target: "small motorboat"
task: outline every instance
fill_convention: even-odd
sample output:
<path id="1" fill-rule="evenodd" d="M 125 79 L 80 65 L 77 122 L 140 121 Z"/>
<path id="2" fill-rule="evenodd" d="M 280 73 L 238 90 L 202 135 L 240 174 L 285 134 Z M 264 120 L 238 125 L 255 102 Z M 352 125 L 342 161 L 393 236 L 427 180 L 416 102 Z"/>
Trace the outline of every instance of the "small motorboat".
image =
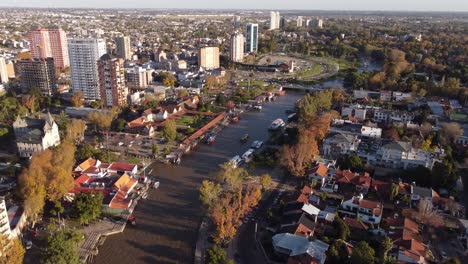
<path id="1" fill-rule="evenodd" d="M 241 142 L 244 143 L 248 141 L 249 137 L 249 135 L 248 134 L 244 134 L 240 139 Z"/>
<path id="2" fill-rule="evenodd" d="M 155 189 L 157 189 L 159 187 L 160 183 L 161 182 L 157 181 L 151 186 Z"/>
<path id="3" fill-rule="evenodd" d="M 146 193 L 143 193 L 142 198 L 143 199 L 147 199 L 148 197 L 148 192 L 144 192 Z"/>
<path id="4" fill-rule="evenodd" d="M 136 226 L 136 219 L 133 213 L 129 216 L 128 221 L 132 226 Z"/>
<path id="5" fill-rule="evenodd" d="M 230 120 L 234 123 L 238 123 L 239 121 L 239 117 L 237 116 L 234 117 Z"/>
<path id="6" fill-rule="evenodd" d="M 215 142 L 216 138 L 216 134 L 210 134 L 207 138 L 205 142 L 207 143 L 205 144 L 211 144 Z"/>

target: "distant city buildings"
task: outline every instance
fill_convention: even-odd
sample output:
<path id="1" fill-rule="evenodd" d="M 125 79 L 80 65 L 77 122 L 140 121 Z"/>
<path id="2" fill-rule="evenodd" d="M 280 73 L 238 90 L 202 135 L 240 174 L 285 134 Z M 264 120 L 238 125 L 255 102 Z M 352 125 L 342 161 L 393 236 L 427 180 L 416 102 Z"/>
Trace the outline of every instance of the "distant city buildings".
<path id="1" fill-rule="evenodd" d="M 231 61 L 236 62 L 241 62 L 243 61 L 244 53 L 244 49 L 245 39 L 243 35 L 239 32 L 236 32 L 231 35 L 230 42 L 230 57 Z"/>
<path id="2" fill-rule="evenodd" d="M 55 71 L 54 62 L 54 58 L 45 58 L 47 59 L 39 58 L 33 59 L 27 59 L 19 60 L 16 64 L 17 70 L 19 74 L 20 78 L 20 86 L 23 93 L 27 93 L 34 88 L 38 88 L 45 95 L 53 95 L 56 91 Z"/>
<path id="3" fill-rule="evenodd" d="M 296 22 L 296 26 L 298 27 L 302 27 L 303 25 L 303 21 L 304 23 L 303 18 L 302 16 L 298 16 Z"/>
<path id="4" fill-rule="evenodd" d="M 132 58 L 131 48 L 130 39 L 128 36 L 122 36 L 124 37 L 119 37 L 115 39 L 117 51 L 117 55 L 119 58 L 123 58 L 125 60 L 131 60 Z"/>
<path id="5" fill-rule="evenodd" d="M 103 101 L 105 106 L 120 106 L 126 104 L 126 101 L 128 93 L 128 89 L 125 83 L 124 61 L 122 58 L 118 58 L 110 54 L 105 54 L 100 58 L 98 62 L 99 82 L 99 87 L 102 101 Z"/>
<path id="6" fill-rule="evenodd" d="M 19 117 L 17 119 L 13 124 L 13 128 L 16 140 L 17 149 L 20 157 L 24 157 L 26 158 L 31 157 L 34 153 L 45 150 L 49 148 L 60 144 L 60 137 L 58 127 L 50 113 L 48 112 L 44 118 L 26 117 L 25 118 Z"/>
<path id="7" fill-rule="evenodd" d="M 100 57 L 106 53 L 106 42 L 102 39 L 91 38 L 85 39 L 78 38 L 76 39 L 69 39 L 68 44 L 70 61 L 71 77 L 73 92 L 81 92 L 86 100 L 100 100 L 101 97 L 98 85 L 99 78 L 98 74 L 97 63 Z"/>
<path id="8" fill-rule="evenodd" d="M 281 20 L 280 14 L 279 12 L 271 11 L 270 14 L 270 30 L 272 30 L 280 28 L 280 18 Z"/>
<path id="9" fill-rule="evenodd" d="M 50 57 L 54 58 L 55 66 L 63 69 L 69 66 L 69 60 L 68 53 L 67 40 L 65 32 L 62 29 L 57 28 L 53 29 L 38 29 L 31 31 L 28 35 L 28 39 L 30 43 L 30 49 L 31 53 L 34 58 L 46 58 Z"/>
<path id="10" fill-rule="evenodd" d="M 198 58 L 199 66 L 207 70 L 219 68 L 220 67 L 219 60 L 219 48 L 217 47 L 201 47 L 199 51 L 199 60 Z"/>
<path id="11" fill-rule="evenodd" d="M 247 24 L 246 28 L 245 43 L 245 53 L 257 52 L 258 50 L 258 24 Z"/>

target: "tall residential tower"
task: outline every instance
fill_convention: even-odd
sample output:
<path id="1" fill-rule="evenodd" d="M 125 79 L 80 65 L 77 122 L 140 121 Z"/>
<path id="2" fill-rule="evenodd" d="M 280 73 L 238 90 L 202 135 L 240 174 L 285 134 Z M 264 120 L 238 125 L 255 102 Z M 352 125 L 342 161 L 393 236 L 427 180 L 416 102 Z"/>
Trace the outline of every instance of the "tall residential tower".
<path id="1" fill-rule="evenodd" d="M 54 59 L 49 57 L 45 59 L 25 59 L 19 60 L 16 64 L 17 69 L 20 77 L 20 86 L 23 93 L 27 93 L 33 88 L 39 88 L 43 94 L 49 96 L 53 95 L 56 91 L 55 72 Z"/>
<path id="2" fill-rule="evenodd" d="M 245 53 L 257 52 L 258 50 L 258 24 L 247 24 L 246 28 L 245 43 Z"/>
<path id="3" fill-rule="evenodd" d="M 219 48 L 217 47 L 201 47 L 199 51 L 199 58 L 198 63 L 199 61 L 199 66 L 205 69 L 212 70 L 210 69 L 215 69 L 220 67 L 219 52 Z"/>
<path id="4" fill-rule="evenodd" d="M 99 82 L 99 87 L 101 95 L 101 98 L 104 103 L 104 105 L 109 107 L 114 106 L 120 106 L 126 104 L 127 100 L 128 90 L 125 81 L 124 60 L 109 54 L 105 54 L 100 58 L 98 62 Z"/>
<path id="5" fill-rule="evenodd" d="M 33 58 L 40 58 L 44 59 L 50 57 L 54 58 L 55 67 L 61 68 L 65 68 L 69 66 L 68 50 L 66 34 L 63 30 L 58 28 L 52 29 L 37 29 L 32 31 L 28 33 L 28 39 L 30 43 L 30 50 Z"/>
<path id="6" fill-rule="evenodd" d="M 231 35 L 230 42 L 230 60 L 234 62 L 241 62 L 243 61 L 244 53 L 244 47 L 245 39 L 243 35 L 239 32 L 236 32 Z"/>
<path id="7" fill-rule="evenodd" d="M 124 37 L 119 37 L 115 39 L 116 43 L 117 52 L 116 52 L 118 57 L 121 58 L 123 58 L 125 60 L 131 60 L 132 58 L 130 39 L 128 36 L 122 36 Z"/>
<path id="8" fill-rule="evenodd" d="M 72 87 L 74 93 L 81 92 L 86 100 L 100 100 L 101 98 L 98 84 L 99 80 L 97 62 L 101 56 L 106 53 L 106 44 L 104 40 L 94 38 L 82 39 L 78 38 L 76 39 L 69 39 L 68 43 L 70 63 Z"/>

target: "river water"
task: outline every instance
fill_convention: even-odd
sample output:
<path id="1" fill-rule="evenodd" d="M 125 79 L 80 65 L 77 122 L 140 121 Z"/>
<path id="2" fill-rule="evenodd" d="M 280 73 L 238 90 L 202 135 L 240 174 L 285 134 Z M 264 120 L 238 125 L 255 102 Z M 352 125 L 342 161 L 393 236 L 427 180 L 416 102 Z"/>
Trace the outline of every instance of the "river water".
<path id="1" fill-rule="evenodd" d="M 246 151 L 254 140 L 265 140 L 269 137 L 267 128 L 276 117 L 286 119 L 286 110 L 292 109 L 296 101 L 305 94 L 297 92 L 287 92 L 286 95 L 273 102 L 265 103 L 262 112 L 253 111 L 242 114 L 240 121 L 236 124 L 231 124 L 219 133 L 215 143 L 208 145 L 202 144 L 183 158 L 180 166 L 155 163 L 150 167 L 154 170 L 150 174 L 160 181 L 160 186 L 157 190 L 151 189 L 148 199 L 141 201 L 134 212 L 138 223 L 136 227 L 127 226 L 126 230 L 121 234 L 110 236 L 99 249 L 99 255 L 93 260 L 96 264 L 107 263 L 111 264 L 122 263 L 193 263 L 194 250 L 197 237 L 198 228 L 202 215 L 198 189 L 203 180 L 213 178 L 214 173 L 218 171 L 218 166 L 236 155 L 240 155 Z M 242 145 L 239 138 L 246 133 L 250 134 L 250 140 Z"/>

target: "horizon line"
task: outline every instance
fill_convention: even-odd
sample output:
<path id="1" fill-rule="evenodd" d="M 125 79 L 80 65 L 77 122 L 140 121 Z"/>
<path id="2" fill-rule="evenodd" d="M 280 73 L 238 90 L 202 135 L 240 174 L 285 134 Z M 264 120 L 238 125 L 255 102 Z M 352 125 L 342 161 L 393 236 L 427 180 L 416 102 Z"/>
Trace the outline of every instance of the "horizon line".
<path id="1" fill-rule="evenodd" d="M 148 7 L 48 7 L 30 6 L 26 7 L 22 6 L 1 6 L 0 4 L 0 9 L 7 8 L 37 9 L 79 9 L 110 10 L 175 10 L 197 10 L 201 11 L 205 10 L 216 11 L 214 10 L 229 11 L 269 11 L 273 10 L 286 11 L 315 11 L 338 12 L 391 12 L 412 13 L 410 12 L 419 13 L 429 12 L 432 13 L 467 13 L 468 15 L 468 10 L 464 11 L 446 10 L 394 10 L 384 9 L 380 10 L 374 9 L 370 10 L 354 9 L 293 9 L 273 8 L 269 9 L 257 8 L 246 9 L 238 8 L 190 8 L 178 7 L 174 8 L 168 7 L 164 8 Z"/>

